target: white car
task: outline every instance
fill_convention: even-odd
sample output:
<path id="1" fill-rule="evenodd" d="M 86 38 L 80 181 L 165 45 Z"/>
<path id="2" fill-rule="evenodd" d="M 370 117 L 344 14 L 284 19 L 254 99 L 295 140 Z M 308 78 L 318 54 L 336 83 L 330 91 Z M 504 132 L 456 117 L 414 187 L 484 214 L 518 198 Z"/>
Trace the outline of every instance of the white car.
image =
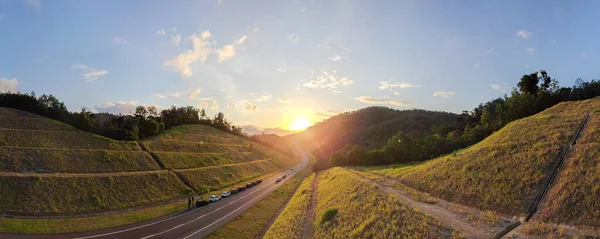
<path id="1" fill-rule="evenodd" d="M 228 197 L 232 194 L 230 192 L 224 191 L 223 190 L 221 197 L 224 198 Z"/>
<path id="2" fill-rule="evenodd" d="M 209 201 L 210 202 L 215 202 L 221 199 L 220 198 L 220 197 L 216 195 L 211 195 Z"/>

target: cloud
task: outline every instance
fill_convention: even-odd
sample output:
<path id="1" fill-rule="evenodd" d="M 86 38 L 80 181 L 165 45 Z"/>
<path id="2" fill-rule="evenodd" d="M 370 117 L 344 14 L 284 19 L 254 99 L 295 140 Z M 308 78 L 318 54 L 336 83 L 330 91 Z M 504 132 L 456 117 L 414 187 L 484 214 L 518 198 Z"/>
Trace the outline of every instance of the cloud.
<path id="1" fill-rule="evenodd" d="M 193 99 L 197 97 L 201 92 L 201 90 L 202 89 L 198 88 L 188 94 L 188 99 Z"/>
<path id="2" fill-rule="evenodd" d="M 163 36 L 169 34 L 173 34 L 175 33 L 177 29 L 176 27 L 171 27 L 173 28 L 166 28 L 168 29 L 163 28 L 156 31 L 156 35 L 161 35 Z"/>
<path id="3" fill-rule="evenodd" d="M 40 9 L 42 6 L 41 2 L 43 1 L 40 0 L 22 0 L 22 2 L 28 6 L 36 9 Z"/>
<path id="4" fill-rule="evenodd" d="M 221 62 L 234 56 L 235 54 L 235 47 L 232 45 L 225 45 L 223 48 L 218 51 L 219 58 L 219 62 Z"/>
<path id="5" fill-rule="evenodd" d="M 295 34 L 296 33 L 292 33 L 286 36 L 286 37 L 290 42 L 295 43 L 299 41 L 300 37 Z"/>
<path id="6" fill-rule="evenodd" d="M 407 102 L 393 100 L 389 99 L 379 98 L 367 96 L 361 96 L 353 99 L 364 103 L 373 104 L 386 104 L 403 107 L 409 106 L 411 105 Z"/>
<path id="7" fill-rule="evenodd" d="M 207 39 L 211 37 L 213 35 L 209 32 L 211 31 L 203 31 L 201 34 L 202 39 Z"/>
<path id="8" fill-rule="evenodd" d="M 235 108 L 238 106 L 234 103 L 231 103 L 227 105 L 227 108 Z"/>
<path id="9" fill-rule="evenodd" d="M 119 37 L 115 37 L 111 40 L 114 42 L 120 44 L 128 44 L 129 42 Z"/>
<path id="10" fill-rule="evenodd" d="M 520 30 L 517 32 L 517 36 L 522 37 L 524 39 L 528 39 L 532 34 L 532 33 L 525 30 Z"/>
<path id="11" fill-rule="evenodd" d="M 432 95 L 435 96 L 440 97 L 447 98 L 451 96 L 454 96 L 455 92 L 451 91 L 437 91 Z"/>
<path id="12" fill-rule="evenodd" d="M 493 48 L 486 49 L 485 52 L 489 54 L 496 52 L 494 51 L 496 50 L 492 47 Z"/>
<path id="13" fill-rule="evenodd" d="M 509 91 L 511 87 L 506 83 L 502 83 L 500 84 L 490 84 L 490 87 L 494 89 L 495 90 L 497 90 L 503 92 L 507 92 Z"/>
<path id="14" fill-rule="evenodd" d="M 300 13 L 302 13 L 306 11 L 306 7 L 303 7 L 300 11 Z"/>
<path id="15" fill-rule="evenodd" d="M 535 49 L 533 48 L 528 48 L 524 50 L 526 51 L 531 55 L 533 55 L 535 53 Z"/>
<path id="16" fill-rule="evenodd" d="M 342 91 L 336 90 L 332 92 L 339 94 L 340 93 L 342 93 Z"/>
<path id="17" fill-rule="evenodd" d="M 313 113 L 314 115 L 319 116 L 324 118 L 328 118 L 336 115 L 341 113 L 340 111 L 324 110 L 320 110 L 317 112 Z"/>
<path id="18" fill-rule="evenodd" d="M 282 68 L 277 68 L 276 70 L 283 73 L 287 72 L 287 70 Z"/>
<path id="19" fill-rule="evenodd" d="M 292 99 L 286 98 L 280 98 L 277 100 L 281 103 L 289 103 L 291 100 Z"/>
<path id="20" fill-rule="evenodd" d="M 200 108 L 205 109 L 210 108 L 211 110 L 215 110 L 219 108 L 219 107 L 216 100 L 212 99 L 208 99 L 210 100 L 200 102 Z"/>
<path id="21" fill-rule="evenodd" d="M 244 107 L 246 110 L 247 111 L 255 111 L 259 109 L 259 107 L 258 106 L 248 102 L 246 102 L 245 104 L 244 102 Z"/>
<path id="22" fill-rule="evenodd" d="M 87 66 L 82 64 L 77 63 L 72 65 L 72 68 L 81 70 L 83 72 L 81 75 L 82 79 L 83 79 L 89 82 L 92 82 L 96 80 L 101 76 L 105 75 L 109 73 L 107 70 L 101 70 L 93 68 Z"/>
<path id="23" fill-rule="evenodd" d="M 195 62 L 199 60 L 204 63 L 208 55 L 214 52 L 214 49 L 211 48 L 210 43 L 204 40 L 211 36 L 210 32 L 206 31 L 201 33 L 201 37 L 195 34 L 190 35 L 185 39 L 192 41 L 193 49 L 187 50 L 173 58 L 168 60 L 164 62 L 163 66 L 170 66 L 177 69 L 182 77 L 189 77 L 193 75 L 190 65 Z"/>
<path id="24" fill-rule="evenodd" d="M 159 94 L 152 94 L 152 97 L 160 99 L 173 98 L 179 98 L 181 97 L 181 93 L 179 92 L 173 92 L 175 93 Z"/>
<path id="25" fill-rule="evenodd" d="M 312 88 L 328 88 L 333 89 L 340 85 L 345 86 L 352 85 L 353 81 L 348 79 L 347 77 L 343 77 L 337 76 L 337 72 L 335 70 L 330 73 L 322 70 L 319 75 L 314 75 L 313 71 L 313 80 L 307 82 L 302 85 L 303 87 Z"/>
<path id="26" fill-rule="evenodd" d="M 239 39 L 236 41 L 235 42 L 236 44 L 240 44 L 244 43 L 247 38 L 248 38 L 247 35 L 242 36 L 240 39 Z"/>
<path id="27" fill-rule="evenodd" d="M 396 91 L 392 94 L 399 96 L 397 95 L 400 95 L 400 93 Z"/>
<path id="28" fill-rule="evenodd" d="M 10 79 L 0 78 L 0 92 L 11 92 L 15 93 L 18 92 L 18 80 L 15 78 Z"/>
<path id="29" fill-rule="evenodd" d="M 138 101 L 123 101 L 119 102 L 104 102 L 102 106 L 97 106 L 95 107 L 96 111 L 101 113 L 106 112 L 116 114 L 133 114 L 137 105 Z"/>
<path id="30" fill-rule="evenodd" d="M 382 81 L 384 82 L 380 82 L 380 84 L 379 89 L 381 90 L 395 88 L 408 88 L 421 87 L 421 85 L 416 85 L 409 83 L 403 83 L 399 82 L 391 83 L 388 81 Z"/>
<path id="31" fill-rule="evenodd" d="M 330 61 L 338 61 L 342 59 L 342 57 L 340 57 L 340 56 L 336 54 L 337 55 L 332 56 L 328 58 Z"/>
<path id="32" fill-rule="evenodd" d="M 259 102 L 269 101 L 272 97 L 272 95 L 265 92 L 261 94 L 260 95 L 252 93 L 250 95 L 253 97 L 254 101 Z"/>
<path id="33" fill-rule="evenodd" d="M 179 45 L 180 41 L 181 43 L 181 39 L 182 39 L 180 34 L 176 35 L 171 38 L 171 43 L 175 45 Z"/>

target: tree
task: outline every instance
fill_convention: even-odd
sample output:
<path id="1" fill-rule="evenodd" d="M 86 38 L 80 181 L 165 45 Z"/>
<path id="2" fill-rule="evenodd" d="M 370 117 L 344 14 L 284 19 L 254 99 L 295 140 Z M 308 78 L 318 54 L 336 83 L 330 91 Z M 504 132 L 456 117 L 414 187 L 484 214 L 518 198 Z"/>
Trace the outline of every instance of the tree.
<path id="1" fill-rule="evenodd" d="M 538 85 L 539 81 L 538 74 L 537 72 L 527 75 L 523 75 L 518 85 L 520 92 L 524 93 L 528 93 L 533 95 L 537 94 L 537 93 L 539 89 Z"/>

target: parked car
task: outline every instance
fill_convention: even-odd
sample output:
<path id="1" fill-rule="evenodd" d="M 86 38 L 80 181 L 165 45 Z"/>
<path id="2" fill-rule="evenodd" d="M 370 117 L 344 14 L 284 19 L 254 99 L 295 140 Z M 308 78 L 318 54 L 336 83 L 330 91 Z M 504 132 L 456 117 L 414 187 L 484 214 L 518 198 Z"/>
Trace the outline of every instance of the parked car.
<path id="1" fill-rule="evenodd" d="M 203 199 L 200 199 L 196 201 L 195 205 L 196 207 L 200 207 L 205 206 L 209 204 L 209 202 Z"/>
<path id="2" fill-rule="evenodd" d="M 238 189 L 239 188 L 233 188 L 230 190 L 230 194 L 235 194 L 239 192 Z"/>
<path id="3" fill-rule="evenodd" d="M 259 179 L 258 178 L 257 183 L 261 184 L 259 183 L 262 183 L 262 181 L 263 180 Z"/>
<path id="4" fill-rule="evenodd" d="M 223 191 L 221 196 L 222 198 L 226 198 L 230 196 L 231 194 L 231 193 L 227 191 Z"/>
<path id="5" fill-rule="evenodd" d="M 248 183 L 244 186 L 246 186 L 246 188 L 251 188 L 253 185 L 250 183 Z"/>
<path id="6" fill-rule="evenodd" d="M 219 196 L 215 195 L 211 195 L 209 201 L 210 202 L 215 202 L 220 200 L 221 198 Z"/>
<path id="7" fill-rule="evenodd" d="M 246 188 L 243 186 L 239 186 L 238 189 L 238 191 L 244 191 Z"/>
<path id="8" fill-rule="evenodd" d="M 253 181 L 252 184 L 254 186 L 258 184 L 258 182 L 257 181 Z"/>
<path id="9" fill-rule="evenodd" d="M 286 179 L 287 175 L 284 174 L 282 177 L 282 179 Z"/>
<path id="10" fill-rule="evenodd" d="M 278 177 L 276 180 L 276 184 L 277 183 L 281 182 L 282 179 Z"/>

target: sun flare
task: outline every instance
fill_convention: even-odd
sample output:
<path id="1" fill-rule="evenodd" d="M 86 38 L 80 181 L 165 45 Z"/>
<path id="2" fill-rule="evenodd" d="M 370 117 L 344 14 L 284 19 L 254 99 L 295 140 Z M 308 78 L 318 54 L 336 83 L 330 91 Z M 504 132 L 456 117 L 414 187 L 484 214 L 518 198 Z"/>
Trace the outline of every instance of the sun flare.
<path id="1" fill-rule="evenodd" d="M 292 122 L 290 126 L 290 130 L 295 131 L 300 131 L 305 129 L 309 127 L 311 124 L 307 118 L 305 117 L 301 117 L 297 118 Z"/>

